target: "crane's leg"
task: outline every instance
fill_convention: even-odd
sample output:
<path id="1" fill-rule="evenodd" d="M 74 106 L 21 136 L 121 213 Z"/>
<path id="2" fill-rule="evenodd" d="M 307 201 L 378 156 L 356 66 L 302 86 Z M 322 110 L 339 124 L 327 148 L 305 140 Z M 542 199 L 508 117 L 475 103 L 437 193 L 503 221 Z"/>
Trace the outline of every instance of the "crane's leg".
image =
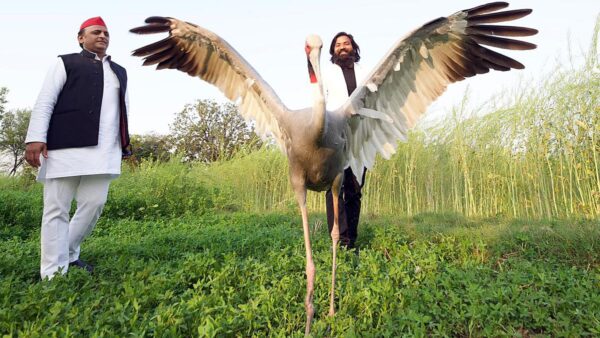
<path id="1" fill-rule="evenodd" d="M 330 301 L 329 316 L 333 316 L 335 313 L 335 289 L 337 257 L 337 249 L 339 241 L 340 236 L 339 227 L 339 208 L 344 206 L 339 206 L 339 195 L 341 191 L 341 187 L 343 180 L 344 175 L 342 171 L 335 179 L 332 185 L 331 191 L 333 196 L 333 204 L 334 218 L 333 227 L 331 232 L 333 257 L 332 260 L 332 275 L 331 288 Z"/>
<path id="2" fill-rule="evenodd" d="M 302 217 L 303 229 L 306 253 L 306 266 L 307 288 L 305 301 L 306 317 L 305 335 L 309 335 L 312 321 L 314 314 L 313 296 L 314 292 L 315 268 L 314 262 L 312 256 L 312 252 L 310 240 L 310 235 L 308 217 L 306 205 L 306 189 L 303 184 L 299 186 L 294 183 L 292 178 L 292 184 L 296 193 L 296 197 L 300 207 Z"/>

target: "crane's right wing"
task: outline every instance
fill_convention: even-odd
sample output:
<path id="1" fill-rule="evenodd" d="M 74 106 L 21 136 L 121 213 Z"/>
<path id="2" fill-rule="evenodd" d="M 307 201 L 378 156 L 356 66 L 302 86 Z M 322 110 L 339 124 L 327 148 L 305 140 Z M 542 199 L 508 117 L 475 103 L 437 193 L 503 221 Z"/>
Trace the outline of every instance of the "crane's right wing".
<path id="1" fill-rule="evenodd" d="M 284 140 L 287 136 L 280 126 L 282 114 L 288 110 L 273 90 L 241 55 L 223 39 L 215 33 L 196 25 L 173 18 L 161 17 L 150 17 L 145 20 L 147 25 L 131 29 L 132 33 L 145 34 L 168 32 L 169 36 L 164 39 L 137 49 L 133 52 L 133 56 L 145 57 L 143 65 L 150 65 L 157 64 L 157 69 L 177 69 L 190 75 L 195 76 L 217 87 L 229 99 L 238 104 L 240 113 L 247 119 L 256 120 L 256 130 L 263 137 L 271 133 L 283 150 Z"/>
<path id="2" fill-rule="evenodd" d="M 406 139 L 407 132 L 425 112 L 428 105 L 441 95 L 449 84 L 480 74 L 487 73 L 491 69 L 502 71 L 525 68 L 522 64 L 515 60 L 480 45 L 481 44 L 507 49 L 516 50 L 534 49 L 535 45 L 524 41 L 499 37 L 497 36 L 527 36 L 536 34 L 537 30 L 523 27 L 492 25 L 487 24 L 518 19 L 531 13 L 530 9 L 513 10 L 497 12 L 509 5 L 505 2 L 494 2 L 458 12 L 447 17 L 441 17 L 424 25 L 396 43 L 367 79 L 364 85 L 356 88 L 346 103 L 339 109 L 349 117 L 350 130 L 349 141 L 349 151 L 350 165 L 356 174 L 361 174 L 364 166 L 369 168 L 373 165 L 377 152 L 388 159 L 395 151 L 397 142 Z"/>

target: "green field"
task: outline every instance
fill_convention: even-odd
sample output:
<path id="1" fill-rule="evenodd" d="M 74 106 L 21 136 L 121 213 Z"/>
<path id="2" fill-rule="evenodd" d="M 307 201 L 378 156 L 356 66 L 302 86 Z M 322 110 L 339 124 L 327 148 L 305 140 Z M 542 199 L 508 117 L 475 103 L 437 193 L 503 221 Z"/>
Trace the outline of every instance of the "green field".
<path id="1" fill-rule="evenodd" d="M 39 234 L 35 229 L 21 237 L 5 238 L 0 245 L 0 333 L 12 336 L 266 336 L 302 336 L 304 328 L 304 252 L 301 228 L 297 215 L 284 214 L 207 213 L 201 216 L 167 220 L 148 220 L 104 219 L 84 246 L 83 257 L 97 266 L 93 276 L 76 269 L 50 282 L 39 282 Z M 359 333 L 365 336 L 431 335 L 474 336 L 523 335 L 575 336 L 600 335 L 600 227 L 594 222 L 539 222 L 466 219 L 456 215 L 423 214 L 408 218 L 368 218 L 361 226 L 360 253 L 342 251 L 338 271 L 338 312 L 333 319 L 327 317 L 330 258 L 330 244 L 325 225 L 314 229 L 314 247 L 317 270 L 315 301 L 317 313 L 313 331 L 314 336 L 352 336 Z"/>
<path id="2" fill-rule="evenodd" d="M 97 266 L 93 276 L 76 269 L 47 283 L 39 280 L 39 220 L 41 209 L 41 185 L 29 185 L 21 179 L 2 179 L 0 194 L 0 334 L 11 336 L 43 337 L 50 336 L 302 336 L 304 328 L 304 251 L 300 219 L 296 210 L 258 213 L 234 211 L 241 208 L 229 190 L 204 185 L 190 176 L 198 171 L 174 163 L 128 172 L 113 185 L 105 212 L 92 236 L 84 244 L 81 257 Z M 489 336 L 508 335 L 591 336 L 600 334 L 600 226 L 596 220 L 517 220 L 510 218 L 467 218 L 455 213 L 423 213 L 410 216 L 377 216 L 368 212 L 363 218 L 359 239 L 360 253 L 341 251 L 338 270 L 338 312 L 334 318 L 327 317 L 331 253 L 323 214 L 313 214 L 311 219 L 317 274 L 315 300 L 317 314 L 313 329 L 314 336 L 387 336 L 410 335 Z"/>

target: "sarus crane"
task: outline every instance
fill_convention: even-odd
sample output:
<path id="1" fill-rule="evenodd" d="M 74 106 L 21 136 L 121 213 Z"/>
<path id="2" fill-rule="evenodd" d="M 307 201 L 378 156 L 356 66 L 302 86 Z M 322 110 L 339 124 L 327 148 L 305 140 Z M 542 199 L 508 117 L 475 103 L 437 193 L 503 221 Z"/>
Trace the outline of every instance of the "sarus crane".
<path id="1" fill-rule="evenodd" d="M 525 50 L 537 48 L 533 44 L 505 36 L 528 36 L 536 34 L 537 30 L 530 28 L 489 24 L 519 19 L 531 13 L 530 9 L 500 11 L 510 5 L 505 2 L 492 2 L 430 21 L 398 41 L 339 109 L 326 111 L 319 61 L 323 41 L 313 34 L 306 39 L 305 50 L 309 64 L 309 74 L 314 92 L 312 106 L 301 110 L 291 110 L 284 105 L 271 87 L 236 50 L 218 35 L 197 25 L 167 17 L 150 17 L 145 20 L 146 25 L 131 29 L 133 33 L 144 34 L 168 32 L 167 38 L 132 51 L 134 56 L 144 57 L 143 65 L 157 65 L 157 69 L 172 68 L 196 76 L 220 89 L 227 98 L 237 103 L 240 113 L 246 118 L 255 120 L 258 134 L 272 135 L 288 159 L 290 180 L 301 212 L 306 255 L 306 272 L 307 284 L 305 301 L 306 317 L 305 333 L 309 334 L 314 313 L 313 298 L 315 267 L 312 256 L 306 199 L 307 190 L 323 191 L 331 188 L 334 198 L 334 224 L 332 232 L 333 254 L 329 315 L 335 315 L 334 298 L 337 244 L 339 239 L 338 212 L 338 198 L 345 168 L 350 167 L 360 178 L 365 167 L 372 168 L 377 153 L 387 159 L 395 153 L 397 142 L 405 140 L 408 131 L 425 112 L 429 104 L 443 93 L 449 84 L 491 70 L 506 71 L 525 68 L 517 61 L 481 45 L 485 45 L 512 50 Z"/>

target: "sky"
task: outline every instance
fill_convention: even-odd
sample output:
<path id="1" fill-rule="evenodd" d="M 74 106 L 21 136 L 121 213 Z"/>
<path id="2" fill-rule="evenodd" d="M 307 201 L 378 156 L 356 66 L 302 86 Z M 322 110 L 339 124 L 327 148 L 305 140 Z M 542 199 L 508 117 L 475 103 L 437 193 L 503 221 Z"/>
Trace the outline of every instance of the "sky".
<path id="1" fill-rule="evenodd" d="M 130 33 L 129 29 L 143 25 L 147 16 L 169 16 L 197 24 L 218 34 L 237 50 L 271 86 L 289 108 L 310 107 L 311 99 L 308 84 L 304 43 L 307 34 L 319 34 L 325 43 L 320 62 L 329 62 L 328 45 L 335 32 L 344 31 L 353 34 L 361 49 L 362 63 L 369 70 L 378 63 L 396 41 L 428 21 L 485 3 L 473 0 L 436 1 L 370 0 L 321 1 L 313 0 L 297 1 L 167 0 L 86 2 L 82 1 L 34 1 L 22 0 L 3 3 L 0 15 L 0 32 L 2 39 L 0 54 L 0 87 L 8 87 L 8 109 L 33 107 L 47 71 L 57 55 L 79 52 L 76 35 L 81 22 L 90 17 L 102 16 L 111 35 L 108 52 L 112 59 L 126 68 L 129 76 L 130 132 L 136 134 L 167 133 L 175 114 L 198 99 L 211 99 L 224 103 L 227 99 L 215 88 L 196 78 L 175 70 L 156 71 L 153 67 L 142 67 L 140 58 L 131 56 L 132 50 L 163 38 L 166 34 L 143 36 Z M 453 106 L 460 104 L 467 90 L 472 105 L 482 104 L 499 93 L 537 85 L 560 64 L 567 67 L 583 63 L 582 55 L 589 50 L 595 23 L 600 14 L 600 1 L 594 0 L 514 0 L 508 9 L 533 8 L 533 14 L 510 24 L 532 27 L 541 31 L 537 36 L 523 38 L 538 45 L 536 50 L 505 52 L 527 66 L 523 71 L 492 72 L 454 84 L 429 108 L 429 115 L 448 115 Z"/>

